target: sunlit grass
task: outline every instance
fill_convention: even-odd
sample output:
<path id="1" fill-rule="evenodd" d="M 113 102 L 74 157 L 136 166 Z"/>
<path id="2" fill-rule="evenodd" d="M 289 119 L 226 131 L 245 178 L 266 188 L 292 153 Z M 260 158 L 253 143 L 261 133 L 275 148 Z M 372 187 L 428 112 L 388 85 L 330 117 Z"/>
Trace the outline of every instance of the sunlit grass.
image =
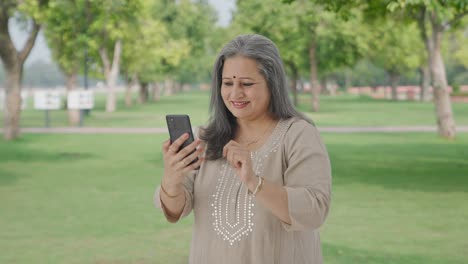
<path id="1" fill-rule="evenodd" d="M 320 112 L 311 112 L 310 102 L 311 98 L 310 94 L 301 94 L 298 109 L 310 117 L 320 126 L 392 126 L 415 125 L 426 125 L 435 126 L 436 122 L 433 102 L 409 102 L 401 101 L 395 102 L 387 100 L 376 100 L 372 98 L 348 95 L 330 96 L 321 96 Z M 193 125 L 203 125 L 209 118 L 209 93 L 205 91 L 191 91 L 169 96 L 162 96 L 160 102 L 152 102 L 143 105 L 135 104 L 132 108 L 127 108 L 124 103 L 124 94 L 118 94 L 117 112 L 111 113 L 105 113 L 105 94 L 96 94 L 96 101 L 95 106 L 90 115 L 84 118 L 84 126 L 103 127 L 165 127 L 165 115 L 170 113 L 181 114 L 190 114 Z M 45 112 L 32 109 L 32 101 L 28 108 L 21 113 L 21 127 L 45 127 Z M 468 125 L 468 103 L 452 103 L 454 114 L 457 125 Z M 60 127 L 67 126 L 67 114 L 65 110 L 49 112 L 52 127 Z"/>
<path id="2" fill-rule="evenodd" d="M 155 186 L 159 183 L 162 170 L 161 142 L 166 139 L 167 135 L 23 135 L 18 142 L 0 142 L 0 263 L 187 263 L 191 235 L 192 215 L 175 225 L 167 223 L 161 213 L 152 206 L 152 197 Z M 468 134 L 461 133 L 455 141 L 446 141 L 431 133 L 359 134 L 353 135 L 325 133 L 323 136 L 329 150 L 333 169 L 333 199 L 330 214 L 322 230 L 325 263 L 467 263 L 468 259 L 468 202 Z"/>

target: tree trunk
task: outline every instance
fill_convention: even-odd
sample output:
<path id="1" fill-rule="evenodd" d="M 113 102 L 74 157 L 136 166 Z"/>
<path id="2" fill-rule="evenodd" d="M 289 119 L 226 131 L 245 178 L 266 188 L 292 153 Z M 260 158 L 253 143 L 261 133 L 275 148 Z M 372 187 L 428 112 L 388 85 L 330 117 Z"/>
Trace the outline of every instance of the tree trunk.
<path id="1" fill-rule="evenodd" d="M 175 92 L 173 90 L 174 88 L 174 81 L 171 79 L 166 79 L 164 85 L 164 95 L 170 96 L 171 95 Z"/>
<path id="2" fill-rule="evenodd" d="M 67 110 L 68 114 L 68 120 L 69 126 L 79 126 L 80 122 L 80 110 L 78 109 L 69 109 Z M 65 74 L 66 80 L 66 85 L 67 93 L 72 91 L 76 89 L 77 77 L 77 73 L 76 71 L 74 72 Z"/>
<path id="3" fill-rule="evenodd" d="M 338 81 L 337 82 L 336 78 L 333 78 L 329 86 L 329 94 L 332 96 L 336 96 L 338 93 L 339 88 Z"/>
<path id="4" fill-rule="evenodd" d="M 294 106 L 298 107 L 298 102 L 297 85 L 297 77 L 294 73 L 293 76 L 291 80 L 291 87 L 293 94 L 293 102 Z"/>
<path id="5" fill-rule="evenodd" d="M 160 99 L 160 87 L 158 83 L 156 82 L 155 81 L 152 85 L 153 90 L 152 93 L 152 99 L 154 102 L 158 102 Z"/>
<path id="6" fill-rule="evenodd" d="M 441 52 L 441 45 L 443 34 L 441 27 L 437 25 L 435 21 L 431 21 L 433 22 L 432 36 L 431 40 L 433 41 L 433 52 L 431 55 L 431 70 L 433 82 L 433 87 L 434 99 L 437 121 L 439 135 L 446 138 L 451 139 L 455 138 L 456 134 L 455 128 L 456 129 L 452 111 L 452 107 L 448 90 L 447 89 L 447 84 L 445 68 Z"/>
<path id="7" fill-rule="evenodd" d="M 294 106 L 298 107 L 298 96 L 297 85 L 298 75 L 298 70 L 294 62 L 290 61 L 287 63 L 292 73 L 291 80 L 291 90 L 293 94 L 293 102 Z"/>
<path id="8" fill-rule="evenodd" d="M 125 105 L 128 109 L 129 108 L 133 106 L 132 89 L 132 84 L 130 83 L 128 83 L 126 88 L 125 95 Z"/>
<path id="9" fill-rule="evenodd" d="M 139 102 L 140 104 L 144 104 L 148 102 L 149 96 L 149 90 L 148 83 L 146 82 L 142 82 L 140 86 L 139 95 Z"/>
<path id="10" fill-rule="evenodd" d="M 419 68 L 420 76 L 420 100 L 423 101 L 428 101 L 429 99 L 430 79 L 430 69 L 428 65 L 426 64 L 424 65 L 423 65 Z"/>
<path id="11" fill-rule="evenodd" d="M 320 85 L 318 80 L 317 69 L 318 62 L 316 56 L 316 44 L 315 39 L 312 39 L 312 40 L 309 46 L 309 51 L 310 73 L 311 84 L 312 102 L 312 111 L 316 112 L 319 111 L 319 101 L 320 89 Z"/>
<path id="12" fill-rule="evenodd" d="M 398 99 L 398 91 L 397 91 L 400 78 L 400 75 L 397 73 L 393 71 L 388 71 L 390 83 L 392 94 L 392 99 L 393 101 L 397 101 Z"/>
<path id="13" fill-rule="evenodd" d="M 420 15 L 418 18 L 418 23 L 422 39 L 425 44 L 427 52 L 433 89 L 433 93 L 438 130 L 439 135 L 446 138 L 451 139 L 455 138 L 456 134 L 456 128 L 454 118 L 453 119 L 452 107 L 449 94 L 447 90 L 447 84 L 445 68 L 441 52 L 441 45 L 444 29 L 439 18 L 433 13 L 428 13 L 424 6 L 420 11 Z M 431 24 L 431 30 L 427 29 L 426 22 L 428 18 Z"/>
<path id="14" fill-rule="evenodd" d="M 345 87 L 345 91 L 349 91 L 348 90 L 351 86 L 351 71 L 348 69 L 346 69 L 345 72 L 345 84 L 344 82 Z"/>
<path id="15" fill-rule="evenodd" d="M 326 77 L 322 77 L 320 80 L 320 92 L 324 94 L 328 94 L 329 90 L 328 92 L 327 83 L 327 79 Z"/>
<path id="16" fill-rule="evenodd" d="M 432 59 L 433 49 L 434 44 L 429 36 L 429 32 L 426 23 L 428 19 L 428 15 L 427 11 L 425 7 L 421 7 L 417 19 L 420 36 L 426 48 L 426 56 L 427 54 L 426 63 L 420 67 L 421 78 L 420 85 L 421 90 L 420 93 L 420 97 L 421 101 L 427 100 L 429 96 L 428 92 L 430 87 L 431 81 L 431 71 L 430 67 Z"/>
<path id="17" fill-rule="evenodd" d="M 133 106 L 132 91 L 132 87 L 134 85 L 130 82 L 131 83 L 127 83 L 127 85 L 125 93 L 125 105 L 128 109 L 129 108 Z"/>
<path id="18" fill-rule="evenodd" d="M 4 136 L 5 140 L 12 140 L 18 138 L 20 134 L 20 128 L 19 126 L 21 110 L 21 88 L 23 65 L 30 52 L 33 47 L 40 28 L 40 25 L 33 20 L 33 27 L 21 51 L 17 51 L 11 39 L 8 27 L 9 15 L 8 7 L 2 6 L 6 9 L 0 11 L 0 55 L 6 74 L 6 88 L 5 95 L 6 99 L 5 103 L 3 124 Z"/>
<path id="19" fill-rule="evenodd" d="M 129 108 L 133 106 L 133 96 L 134 79 L 135 79 L 137 75 L 135 74 L 131 77 L 127 77 L 127 83 L 125 93 L 125 106 Z"/>
<path id="20" fill-rule="evenodd" d="M 121 40 L 117 40 L 114 46 L 114 52 L 112 64 L 111 64 L 109 59 L 105 48 L 100 48 L 99 51 L 101 58 L 103 62 L 105 75 L 106 79 L 107 89 L 106 112 L 114 112 L 116 109 L 116 94 L 115 89 L 117 78 L 119 73 L 120 59 L 122 48 Z"/>
<path id="21" fill-rule="evenodd" d="M 18 65 L 6 70 L 7 75 L 6 78 L 6 91 L 5 96 L 6 98 L 4 112 L 4 138 L 7 140 L 11 140 L 15 139 L 19 136 L 20 132 L 19 121 L 20 123 L 21 105 L 22 102 L 21 95 L 22 66 Z"/>
<path id="22" fill-rule="evenodd" d="M 175 93 L 180 93 L 182 89 L 182 84 L 180 82 L 176 81 L 174 83 L 174 89 Z"/>
<path id="23" fill-rule="evenodd" d="M 106 105 L 106 112 L 110 113 L 111 112 L 115 112 L 116 108 L 116 101 L 115 84 L 116 82 L 112 76 L 107 78 L 106 77 L 107 88 L 108 88 L 107 92 Z"/>

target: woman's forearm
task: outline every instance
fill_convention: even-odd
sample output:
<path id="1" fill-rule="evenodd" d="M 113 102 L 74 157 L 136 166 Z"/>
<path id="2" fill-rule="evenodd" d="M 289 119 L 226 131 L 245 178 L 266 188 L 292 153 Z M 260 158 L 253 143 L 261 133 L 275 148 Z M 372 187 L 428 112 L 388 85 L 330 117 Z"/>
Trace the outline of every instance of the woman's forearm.
<path id="1" fill-rule="evenodd" d="M 255 198 L 258 201 L 266 208 L 270 210 L 275 216 L 285 223 L 291 224 L 291 219 L 289 214 L 288 201 L 288 197 L 286 189 L 281 185 L 267 181 L 265 178 L 261 189 L 256 193 Z M 249 183 L 248 186 L 249 190 L 254 191 L 257 185 L 260 178 Z"/>
<path id="2" fill-rule="evenodd" d="M 160 191 L 160 196 L 161 202 L 164 207 L 166 210 L 167 214 L 174 218 L 178 219 L 182 213 L 184 208 L 186 199 L 185 195 L 185 191 L 181 185 L 176 188 L 172 189 L 170 193 L 166 190 L 163 182 L 161 182 Z"/>

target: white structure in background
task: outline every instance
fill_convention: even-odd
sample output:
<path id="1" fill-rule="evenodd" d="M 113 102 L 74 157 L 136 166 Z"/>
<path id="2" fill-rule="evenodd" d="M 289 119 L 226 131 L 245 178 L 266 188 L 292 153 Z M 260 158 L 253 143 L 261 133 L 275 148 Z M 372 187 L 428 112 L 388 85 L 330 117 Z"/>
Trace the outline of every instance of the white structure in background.
<path id="1" fill-rule="evenodd" d="M 50 119 L 49 110 L 57 110 L 61 109 L 61 95 L 59 91 L 53 90 L 42 90 L 38 91 L 34 91 L 34 108 L 37 110 L 44 110 L 45 116 L 45 127 L 50 127 Z"/>
<path id="2" fill-rule="evenodd" d="M 61 97 L 59 92 L 57 91 L 35 91 L 34 94 L 34 108 L 38 110 L 59 110 L 61 107 Z"/>
<path id="3" fill-rule="evenodd" d="M 3 111 L 5 106 L 6 106 L 6 95 L 4 90 L 0 90 L 0 111 Z M 22 110 L 26 109 L 27 106 L 28 94 L 26 91 L 21 91 L 21 100 L 22 98 L 21 108 Z"/>
<path id="4" fill-rule="evenodd" d="M 94 99 L 93 92 L 89 90 L 75 90 L 77 91 L 72 91 L 68 92 L 68 97 L 67 101 L 68 105 L 68 109 L 92 109 L 94 106 Z"/>

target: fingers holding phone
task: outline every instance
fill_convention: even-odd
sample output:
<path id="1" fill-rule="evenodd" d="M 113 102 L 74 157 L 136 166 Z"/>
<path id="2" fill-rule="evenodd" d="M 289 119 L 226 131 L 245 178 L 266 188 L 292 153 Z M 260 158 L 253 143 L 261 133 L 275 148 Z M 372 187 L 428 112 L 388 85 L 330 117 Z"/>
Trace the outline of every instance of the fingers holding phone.
<path id="1" fill-rule="evenodd" d="M 166 141 L 163 145 L 164 167 L 164 174 L 163 179 L 166 184 L 173 186 L 177 186 L 183 181 L 184 175 L 188 172 L 199 168 L 203 160 L 202 155 L 204 148 L 200 140 L 195 140 L 193 135 L 189 117 L 186 115 L 167 115 L 166 119 L 170 136 L 170 140 Z"/>
<path id="2" fill-rule="evenodd" d="M 184 179 L 188 172 L 194 170 L 200 166 L 203 161 L 201 155 L 203 151 L 200 140 L 196 140 L 189 145 L 177 152 L 174 152 L 174 148 L 177 151 L 179 142 L 170 143 L 168 139 L 163 146 L 164 168 L 164 174 L 161 183 L 169 193 L 174 194 L 181 192 L 181 186 Z M 187 155 L 184 153 L 190 153 Z M 181 139 L 183 139 L 182 135 Z"/>
<path id="3" fill-rule="evenodd" d="M 187 139 L 186 133 L 185 135 L 183 135 L 171 144 L 170 140 L 168 140 L 164 143 L 163 148 L 164 165 L 165 169 L 168 169 L 175 172 L 176 171 L 179 173 L 184 173 L 197 168 L 201 163 L 203 159 L 201 156 L 204 150 L 204 146 L 199 138 L 181 149 L 180 148 Z"/>
<path id="4" fill-rule="evenodd" d="M 202 143 L 199 139 L 194 141 L 188 145 L 182 148 L 181 147 L 185 142 L 189 136 L 186 134 L 184 134 L 170 145 L 170 140 L 165 154 L 168 158 L 168 164 L 186 172 L 192 170 L 196 168 L 201 164 L 202 158 L 201 156 L 204 150 Z"/>
<path id="5" fill-rule="evenodd" d="M 195 170 L 199 169 L 201 164 L 203 160 L 204 145 L 201 140 L 198 139 L 183 149 L 177 154 L 181 154 L 183 158 L 182 159 L 182 164 L 184 167 L 184 169 L 188 169 L 188 171 Z"/>

